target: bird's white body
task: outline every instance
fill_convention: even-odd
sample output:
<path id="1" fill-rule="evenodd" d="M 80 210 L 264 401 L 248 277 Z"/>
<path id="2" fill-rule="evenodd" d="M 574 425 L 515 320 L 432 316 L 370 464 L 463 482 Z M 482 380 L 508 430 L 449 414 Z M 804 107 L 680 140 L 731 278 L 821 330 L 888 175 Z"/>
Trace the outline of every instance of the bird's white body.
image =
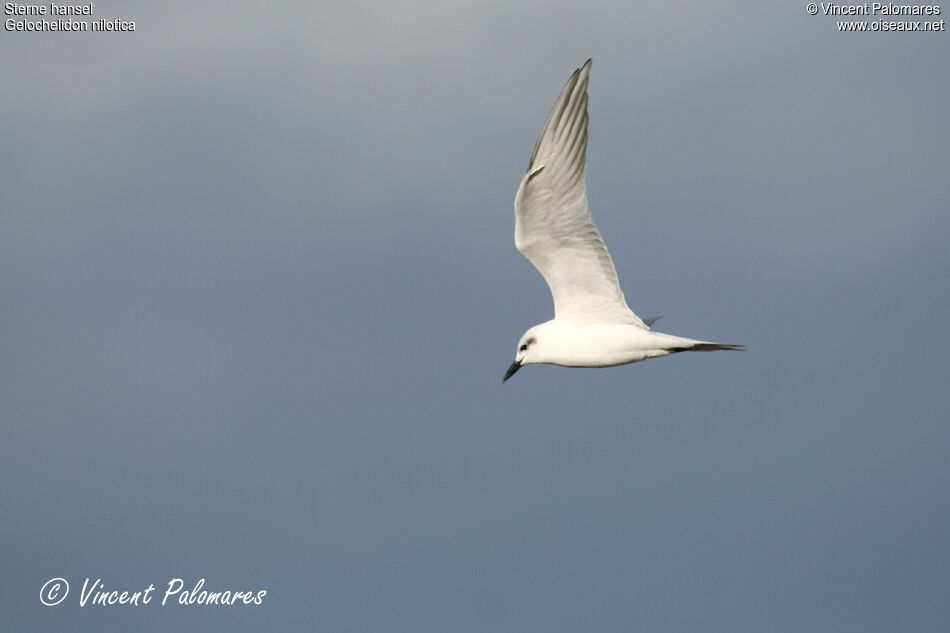
<path id="1" fill-rule="evenodd" d="M 742 346 L 714 343 L 655 332 L 627 306 L 612 260 L 588 210 L 585 181 L 588 116 L 587 111 L 587 84 L 592 61 L 588 61 L 584 66 L 574 72 L 555 103 L 542 129 L 515 198 L 515 242 L 518 249 L 539 271 L 548 283 L 554 300 L 555 319 L 530 328 L 521 338 L 515 360 L 505 375 L 505 381 L 524 364 L 545 363 L 576 367 L 602 367 L 626 364 L 682 351 L 742 350 Z"/>
<path id="2" fill-rule="evenodd" d="M 544 363 L 573 367 L 605 367 L 625 364 L 666 355 L 691 348 L 704 342 L 657 332 L 628 324 L 596 324 L 577 326 L 565 320 L 554 319 L 533 327 L 525 333 L 525 340 L 536 338 L 521 364 Z"/>

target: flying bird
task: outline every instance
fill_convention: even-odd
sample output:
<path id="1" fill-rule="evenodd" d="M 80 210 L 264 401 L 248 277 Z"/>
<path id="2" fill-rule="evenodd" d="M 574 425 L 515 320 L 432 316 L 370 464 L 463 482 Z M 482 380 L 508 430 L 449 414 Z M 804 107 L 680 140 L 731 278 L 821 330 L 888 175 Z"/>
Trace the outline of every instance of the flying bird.
<path id="1" fill-rule="evenodd" d="M 528 329 L 519 341 L 515 359 L 503 377 L 503 383 L 524 365 L 544 363 L 573 367 L 603 367 L 621 365 L 687 351 L 743 350 L 745 346 L 709 342 L 656 332 L 650 328 L 655 319 L 642 320 L 627 305 L 610 255 L 588 209 L 585 180 L 588 121 L 587 90 L 592 60 L 588 60 L 582 67 L 574 71 L 555 103 L 540 133 L 515 198 L 515 246 L 537 268 L 548 284 L 554 301 L 555 318 Z"/>

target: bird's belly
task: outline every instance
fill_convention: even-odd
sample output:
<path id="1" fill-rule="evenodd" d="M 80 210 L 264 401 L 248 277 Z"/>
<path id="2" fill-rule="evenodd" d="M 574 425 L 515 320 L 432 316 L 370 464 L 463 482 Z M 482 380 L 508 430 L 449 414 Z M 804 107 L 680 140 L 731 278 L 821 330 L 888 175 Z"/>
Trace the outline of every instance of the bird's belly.
<path id="1" fill-rule="evenodd" d="M 660 344 L 657 335 L 650 331 L 628 325 L 600 325 L 577 328 L 566 328 L 560 332 L 559 340 L 550 363 L 574 367 L 604 367 L 627 364 L 669 354 Z"/>

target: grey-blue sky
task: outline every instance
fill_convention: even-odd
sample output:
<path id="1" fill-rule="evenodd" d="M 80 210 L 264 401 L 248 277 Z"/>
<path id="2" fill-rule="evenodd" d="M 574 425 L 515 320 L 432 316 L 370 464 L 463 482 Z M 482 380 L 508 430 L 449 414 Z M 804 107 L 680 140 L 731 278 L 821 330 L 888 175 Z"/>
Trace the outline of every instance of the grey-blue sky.
<path id="1" fill-rule="evenodd" d="M 285 4 L 278 13 L 220 3 L 131 6 L 97 1 L 97 15 L 137 20 L 138 32 L 119 36 L 2 34 L 0 312 L 3 504 L 2 610 L 18 628 L 161 631 L 174 629 L 475 630 L 938 631 L 945 627 L 950 576 L 948 481 L 948 226 L 946 34 L 838 34 L 830 18 L 808 16 L 799 4 L 575 6 L 561 4 Z M 520 332 L 552 313 L 547 288 L 513 246 L 512 196 L 544 116 L 568 74 L 592 55 L 589 198 L 634 311 L 666 314 L 660 330 L 749 344 L 747 354 L 693 355 L 602 371 L 531 367 L 500 386 Z M 42 608 L 36 597 L 44 580 L 61 574 L 72 582 L 99 575 L 111 588 L 207 577 L 209 585 L 267 588 L 265 606 L 239 609 Z"/>

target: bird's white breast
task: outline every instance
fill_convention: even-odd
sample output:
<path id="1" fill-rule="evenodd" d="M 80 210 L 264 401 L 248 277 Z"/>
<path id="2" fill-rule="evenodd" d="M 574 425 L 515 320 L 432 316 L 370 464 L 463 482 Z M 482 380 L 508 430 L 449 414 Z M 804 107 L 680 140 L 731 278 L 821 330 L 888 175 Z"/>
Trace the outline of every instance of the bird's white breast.
<path id="1" fill-rule="evenodd" d="M 679 338 L 626 324 L 603 324 L 578 327 L 570 323 L 553 320 L 544 324 L 538 334 L 540 344 L 535 361 L 575 367 L 603 367 L 625 364 L 669 354 L 670 341 Z"/>

